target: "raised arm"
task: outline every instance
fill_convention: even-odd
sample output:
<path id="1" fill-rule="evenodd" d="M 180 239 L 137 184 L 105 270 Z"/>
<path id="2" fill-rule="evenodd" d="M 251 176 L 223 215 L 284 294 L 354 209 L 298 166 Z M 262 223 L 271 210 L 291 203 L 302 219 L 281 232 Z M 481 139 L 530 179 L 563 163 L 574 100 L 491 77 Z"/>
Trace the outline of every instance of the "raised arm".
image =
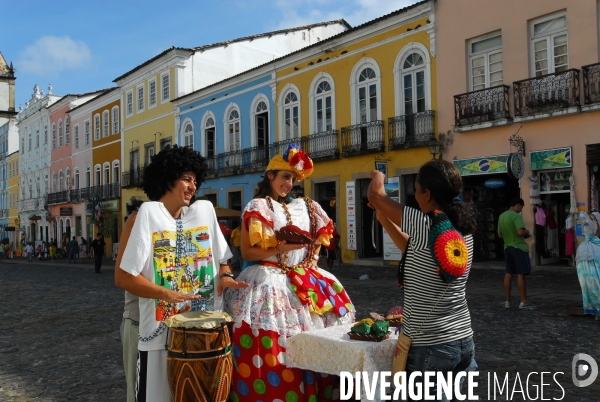
<path id="1" fill-rule="evenodd" d="M 401 227 L 402 220 L 403 206 L 387 196 L 384 185 L 385 175 L 379 171 L 375 170 L 370 172 L 371 181 L 367 193 L 369 204 L 379 212 L 384 215 L 397 226 Z"/>

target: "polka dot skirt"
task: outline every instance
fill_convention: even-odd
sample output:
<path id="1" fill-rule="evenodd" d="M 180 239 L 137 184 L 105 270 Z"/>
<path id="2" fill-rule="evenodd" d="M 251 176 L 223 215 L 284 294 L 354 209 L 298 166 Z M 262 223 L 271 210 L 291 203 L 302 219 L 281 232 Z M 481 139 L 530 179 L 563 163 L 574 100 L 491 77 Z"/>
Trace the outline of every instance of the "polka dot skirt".
<path id="1" fill-rule="evenodd" d="M 252 330 L 247 322 L 243 322 L 240 328 L 234 328 L 233 333 L 234 356 L 238 369 L 233 371 L 232 389 L 229 399 L 233 402 L 302 402 L 335 401 L 339 400 L 339 377 L 295 368 L 286 368 L 285 363 L 285 348 L 281 345 L 280 336 L 277 332 L 264 330 Z"/>

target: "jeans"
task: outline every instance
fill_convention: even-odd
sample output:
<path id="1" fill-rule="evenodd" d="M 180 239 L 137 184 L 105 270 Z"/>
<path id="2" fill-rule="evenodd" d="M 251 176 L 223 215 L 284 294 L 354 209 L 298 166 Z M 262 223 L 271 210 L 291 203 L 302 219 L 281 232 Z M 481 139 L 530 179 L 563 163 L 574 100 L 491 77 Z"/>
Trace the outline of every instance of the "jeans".
<path id="1" fill-rule="evenodd" d="M 71 249 L 69 253 L 69 264 L 73 260 L 75 264 L 76 262 L 78 251 L 74 250 L 76 249 Z"/>
<path id="2" fill-rule="evenodd" d="M 411 372 L 419 371 L 422 372 L 427 371 L 448 373 L 446 372 L 452 372 L 455 379 L 457 373 L 466 371 L 474 358 L 474 344 L 472 336 L 463 339 L 442 344 L 427 346 L 411 346 L 409 351 L 406 370 L 407 379 Z M 435 386 L 430 389 L 429 394 L 434 395 L 438 394 Z M 441 402 L 449 402 L 448 398 L 443 393 Z M 419 382 L 423 385 L 422 376 Z"/>

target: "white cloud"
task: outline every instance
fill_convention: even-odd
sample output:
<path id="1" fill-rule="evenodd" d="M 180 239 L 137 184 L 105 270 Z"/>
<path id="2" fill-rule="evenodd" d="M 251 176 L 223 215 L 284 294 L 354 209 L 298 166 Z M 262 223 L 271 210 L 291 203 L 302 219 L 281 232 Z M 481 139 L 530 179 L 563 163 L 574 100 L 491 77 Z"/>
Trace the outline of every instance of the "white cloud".
<path id="1" fill-rule="evenodd" d="M 25 49 L 20 55 L 19 67 L 21 71 L 46 76 L 44 77 L 55 76 L 63 70 L 75 70 L 88 66 L 92 59 L 90 50 L 84 41 L 76 41 L 67 36 L 60 37 L 52 36 L 43 36 L 36 42 Z"/>
<path id="2" fill-rule="evenodd" d="M 329 0 L 307 0 L 301 3 L 296 4 L 287 0 L 275 0 L 275 7 L 282 13 L 282 18 L 278 23 L 276 29 L 280 29 L 312 24 L 319 22 L 339 19 L 343 18 L 353 26 L 357 26 L 397 10 L 416 3 L 419 0 L 349 0 L 344 2 L 342 7 L 336 2 Z"/>

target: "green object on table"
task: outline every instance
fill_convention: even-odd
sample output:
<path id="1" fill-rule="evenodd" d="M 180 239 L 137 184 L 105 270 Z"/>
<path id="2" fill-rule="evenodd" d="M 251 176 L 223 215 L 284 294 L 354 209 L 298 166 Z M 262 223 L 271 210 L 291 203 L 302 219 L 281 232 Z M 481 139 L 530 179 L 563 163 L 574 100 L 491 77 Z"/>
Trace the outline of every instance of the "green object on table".
<path id="1" fill-rule="evenodd" d="M 370 334 L 376 336 L 384 336 L 387 334 L 389 327 L 389 322 L 387 321 L 377 321 L 371 326 L 370 330 Z"/>
<path id="2" fill-rule="evenodd" d="M 371 328 L 368 323 L 361 323 L 356 325 L 351 328 L 351 332 L 363 335 L 367 335 L 370 334 Z"/>

